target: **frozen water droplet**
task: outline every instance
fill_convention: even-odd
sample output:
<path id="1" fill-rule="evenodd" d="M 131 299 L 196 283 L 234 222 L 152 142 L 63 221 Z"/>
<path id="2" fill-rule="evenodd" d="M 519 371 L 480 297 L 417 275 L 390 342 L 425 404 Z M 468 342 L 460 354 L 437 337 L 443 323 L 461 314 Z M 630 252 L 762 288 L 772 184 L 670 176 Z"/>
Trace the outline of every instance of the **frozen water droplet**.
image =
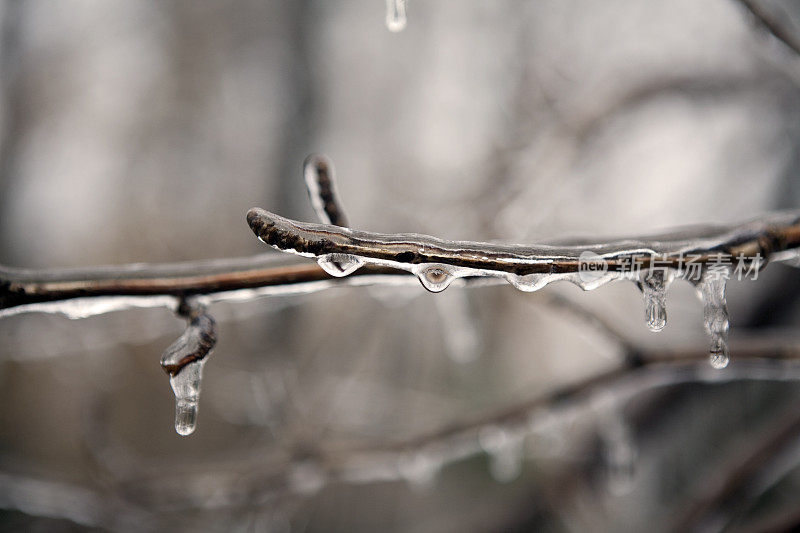
<path id="1" fill-rule="evenodd" d="M 443 291 L 450 285 L 455 278 L 449 267 L 442 265 L 428 265 L 421 269 L 417 275 L 418 278 L 422 284 L 428 291 L 436 293 Z"/>
<path id="2" fill-rule="evenodd" d="M 716 369 L 723 369 L 729 365 L 730 359 L 729 355 L 725 349 L 721 349 L 714 351 L 713 349 L 710 353 L 709 358 L 709 362 L 712 367 Z"/>
<path id="3" fill-rule="evenodd" d="M 646 302 L 646 322 L 649 329 L 655 332 L 661 331 L 666 325 L 666 309 L 662 302 L 651 296 Z"/>
<path id="4" fill-rule="evenodd" d="M 170 377 L 170 383 L 176 398 L 175 429 L 178 434 L 185 436 L 194 432 L 196 426 L 200 388 L 204 360 L 199 360 L 186 365 L 175 375 Z"/>
<path id="5" fill-rule="evenodd" d="M 727 278 L 729 277 L 729 271 L 719 272 L 710 270 L 704 274 L 699 288 L 704 305 L 704 326 L 711 338 L 709 361 L 712 367 L 719 369 L 725 368 L 730 360 L 727 339 L 729 327 L 729 318 L 725 294 Z"/>
<path id="6" fill-rule="evenodd" d="M 516 289 L 526 292 L 533 292 L 542 288 L 548 284 L 550 280 L 550 276 L 546 274 L 532 274 L 521 276 L 511 274 L 506 278 Z"/>
<path id="7" fill-rule="evenodd" d="M 652 331 L 657 332 L 662 330 L 666 325 L 667 320 L 666 301 L 666 290 L 673 277 L 661 269 L 651 270 L 639 284 L 641 290 L 645 301 L 645 316 L 647 327 Z"/>
<path id="8" fill-rule="evenodd" d="M 405 28 L 407 23 L 406 10 L 406 0 L 386 0 L 387 9 L 386 18 L 386 27 L 392 32 L 400 32 Z"/>
<path id="9" fill-rule="evenodd" d="M 319 266 L 332 276 L 337 277 L 343 277 L 352 273 L 365 264 L 364 261 L 356 256 L 345 254 L 329 254 L 321 256 L 317 260 Z"/>

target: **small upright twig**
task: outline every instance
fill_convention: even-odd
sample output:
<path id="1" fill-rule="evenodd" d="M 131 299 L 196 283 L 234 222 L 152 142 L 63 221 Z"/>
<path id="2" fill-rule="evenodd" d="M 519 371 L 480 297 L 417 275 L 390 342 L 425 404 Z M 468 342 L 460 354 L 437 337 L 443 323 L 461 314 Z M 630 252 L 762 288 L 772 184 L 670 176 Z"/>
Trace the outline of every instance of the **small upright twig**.
<path id="1" fill-rule="evenodd" d="M 340 203 L 334 175 L 334 167 L 330 159 L 323 155 L 316 155 L 312 154 L 304 161 L 304 178 L 311 203 L 321 223 L 344 227 L 349 226 L 344 210 Z"/>

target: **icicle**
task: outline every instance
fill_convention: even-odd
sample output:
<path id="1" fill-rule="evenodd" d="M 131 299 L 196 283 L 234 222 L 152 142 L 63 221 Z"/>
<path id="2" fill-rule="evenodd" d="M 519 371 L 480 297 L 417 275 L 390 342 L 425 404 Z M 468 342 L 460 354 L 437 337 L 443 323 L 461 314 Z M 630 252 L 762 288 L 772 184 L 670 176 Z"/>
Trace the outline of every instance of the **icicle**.
<path id="1" fill-rule="evenodd" d="M 730 361 L 727 339 L 729 327 L 729 318 L 725 294 L 727 277 L 729 277 L 729 270 L 722 271 L 710 270 L 704 273 L 699 289 L 704 305 L 704 326 L 711 338 L 711 343 L 709 360 L 712 367 L 719 369 L 725 368 Z"/>
<path id="2" fill-rule="evenodd" d="M 640 290 L 642 291 L 645 303 L 645 318 L 647 326 L 651 331 L 657 332 L 662 330 L 666 325 L 667 320 L 666 301 L 666 291 L 673 278 L 672 272 L 668 272 L 664 269 L 651 269 L 642 281 L 638 283 Z"/>
<path id="3" fill-rule="evenodd" d="M 436 293 L 443 291 L 451 284 L 455 277 L 449 268 L 443 265 L 427 265 L 418 272 L 417 276 L 421 283 L 428 291 Z"/>
<path id="4" fill-rule="evenodd" d="M 187 365 L 176 375 L 170 377 L 170 383 L 176 398 L 175 429 L 178 434 L 186 436 L 194 432 L 196 426 L 199 395 L 204 361 L 197 361 Z"/>
<path id="5" fill-rule="evenodd" d="M 365 264 L 364 261 L 354 255 L 335 253 L 321 256 L 317 260 L 318 264 L 330 275 L 336 277 L 344 277 L 352 273 Z"/>
<path id="6" fill-rule="evenodd" d="M 185 436 L 195 431 L 203 367 L 208 356 L 216 343 L 216 324 L 211 316 L 203 313 L 203 309 L 199 307 L 192 307 L 184 302 L 177 313 L 188 318 L 189 322 L 185 331 L 162 355 L 161 366 L 170 376 L 170 383 L 176 398 L 175 429 L 178 434 Z"/>
<path id="7" fill-rule="evenodd" d="M 407 23 L 406 12 L 406 0 L 386 0 L 387 9 L 386 16 L 386 27 L 392 32 L 396 33 L 401 31 L 405 28 Z"/>
<path id="8" fill-rule="evenodd" d="M 493 426 L 488 426 L 481 430 L 478 438 L 480 447 L 490 456 L 490 473 L 495 480 L 502 483 L 511 482 L 519 476 L 522 470 L 524 434 L 512 433 L 506 430 Z"/>

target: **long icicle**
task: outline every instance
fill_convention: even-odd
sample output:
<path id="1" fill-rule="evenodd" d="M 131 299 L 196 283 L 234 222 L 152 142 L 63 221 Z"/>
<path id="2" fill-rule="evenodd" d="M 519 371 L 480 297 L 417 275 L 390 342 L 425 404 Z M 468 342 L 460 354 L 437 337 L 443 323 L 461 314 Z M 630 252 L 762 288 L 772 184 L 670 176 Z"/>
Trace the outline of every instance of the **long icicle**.
<path id="1" fill-rule="evenodd" d="M 163 352 L 161 366 L 170 377 L 170 383 L 176 398 L 175 429 L 178 434 L 186 436 L 194 432 L 196 425 L 203 367 L 217 340 L 215 320 L 201 306 L 184 300 L 178 308 L 177 314 L 186 319 L 188 323 L 185 332 Z"/>

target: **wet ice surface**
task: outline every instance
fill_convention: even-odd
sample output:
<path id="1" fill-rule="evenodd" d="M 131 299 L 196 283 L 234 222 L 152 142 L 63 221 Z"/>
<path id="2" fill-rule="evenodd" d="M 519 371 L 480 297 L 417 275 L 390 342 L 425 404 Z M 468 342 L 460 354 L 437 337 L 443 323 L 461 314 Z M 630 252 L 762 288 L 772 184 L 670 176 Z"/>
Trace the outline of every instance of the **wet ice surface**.
<path id="1" fill-rule="evenodd" d="M 699 290 L 704 306 L 704 326 L 710 337 L 711 342 L 709 360 L 711 365 L 717 369 L 725 368 L 729 363 L 730 359 L 727 341 L 729 326 L 729 318 L 726 300 L 726 280 L 725 273 L 719 274 L 712 272 L 706 272 L 700 285 Z"/>
<path id="2" fill-rule="evenodd" d="M 666 325 L 667 320 L 666 303 L 666 292 L 669 284 L 671 283 L 674 273 L 670 271 L 661 270 L 657 270 L 647 274 L 639 285 L 644 297 L 645 305 L 645 320 L 648 327 L 651 331 L 657 332 L 662 330 Z"/>

